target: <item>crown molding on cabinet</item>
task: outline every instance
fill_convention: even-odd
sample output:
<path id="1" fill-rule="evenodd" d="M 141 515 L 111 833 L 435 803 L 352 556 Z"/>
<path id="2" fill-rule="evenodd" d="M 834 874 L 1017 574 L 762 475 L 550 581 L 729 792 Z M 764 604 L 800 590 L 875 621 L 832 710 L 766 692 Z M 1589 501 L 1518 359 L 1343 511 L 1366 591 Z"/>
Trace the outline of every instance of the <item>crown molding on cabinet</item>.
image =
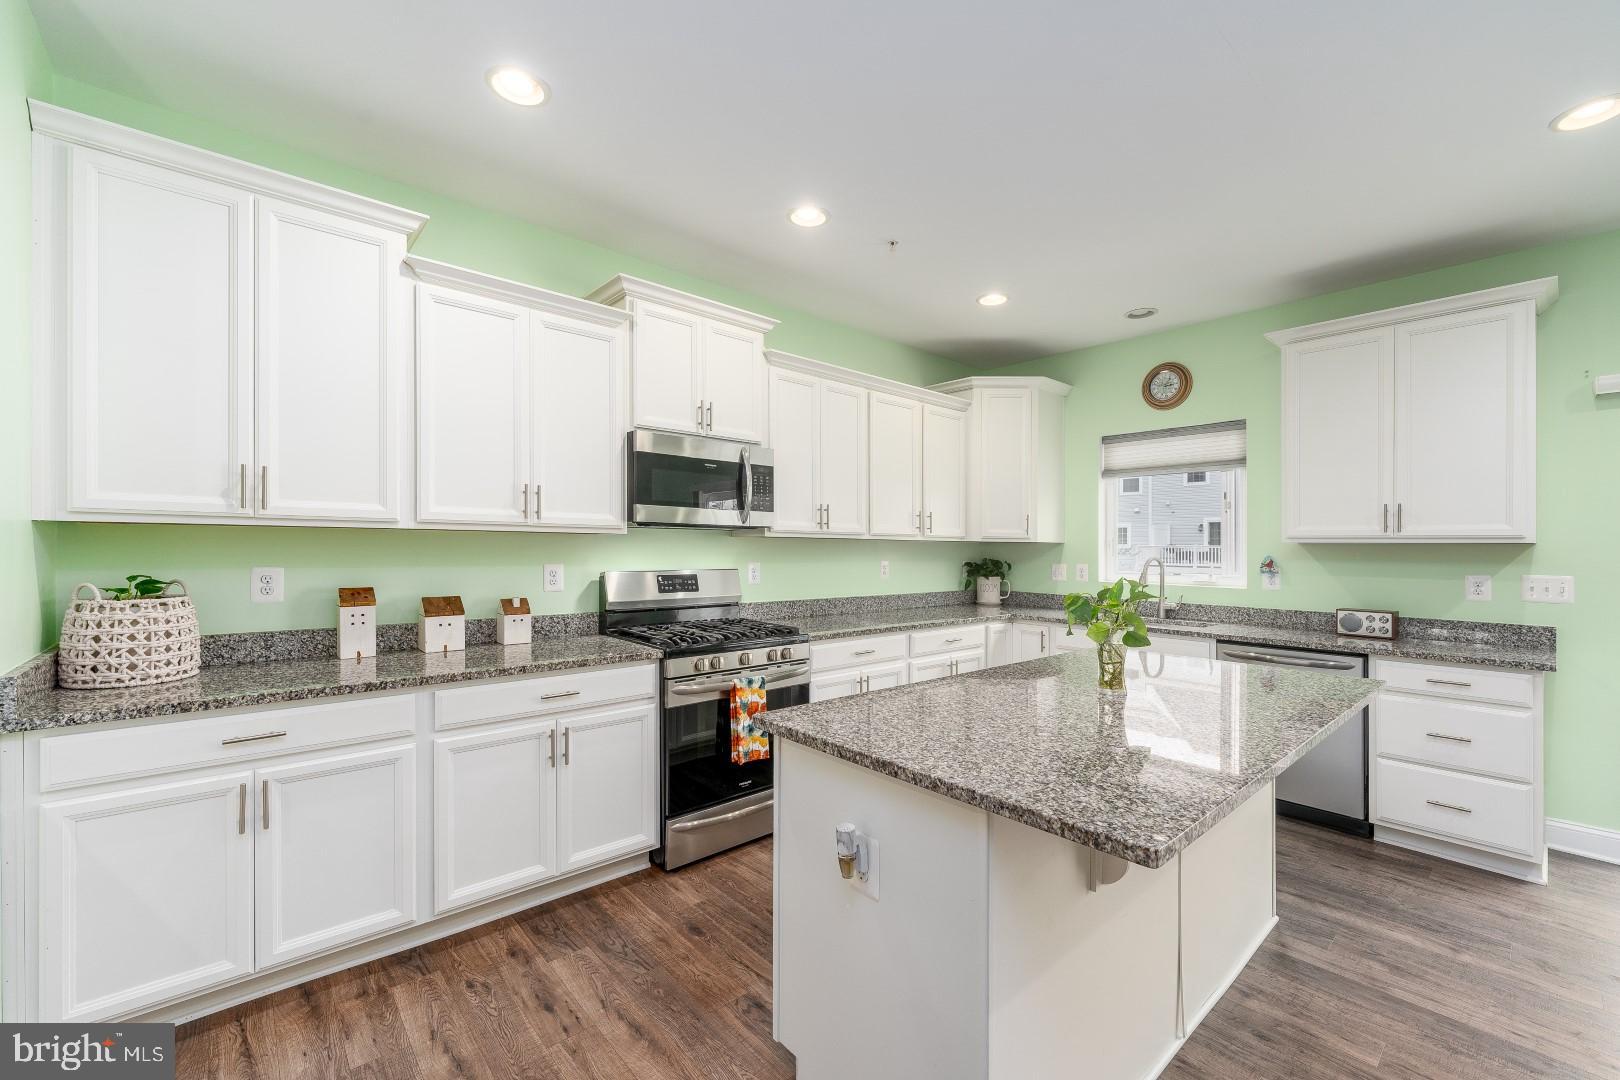
<path id="1" fill-rule="evenodd" d="M 608 327 L 618 327 L 631 319 L 630 312 L 584 299 L 408 253 L 403 260 L 415 279 L 422 282 L 447 286 L 530 307 L 541 308 Z"/>
<path id="2" fill-rule="evenodd" d="M 944 394 L 956 394 L 978 389 L 1021 388 L 1067 396 L 1072 389 L 1071 385 L 1050 378 L 1039 376 L 974 376 L 932 385 L 927 389 Z"/>
<path id="3" fill-rule="evenodd" d="M 110 122 L 32 99 L 27 100 L 32 131 L 65 142 L 226 183 L 244 189 L 335 213 L 404 233 L 408 244 L 413 242 L 428 219 L 427 215 Z"/>
<path id="4" fill-rule="evenodd" d="M 1419 319 L 1524 300 L 1534 300 L 1538 316 L 1558 299 L 1558 277 L 1553 276 L 1332 320 L 1265 333 L 1266 340 L 1279 346 L 1319 337 L 1374 328 Z"/>
<path id="5" fill-rule="evenodd" d="M 778 325 L 778 320 L 678 290 L 668 286 L 623 274 L 616 276 L 586 296 L 587 300 L 606 305 L 616 305 L 622 300 L 644 300 L 680 309 L 695 314 L 745 327 L 764 333 Z"/>
<path id="6" fill-rule="evenodd" d="M 964 412 L 971 406 L 965 399 L 945 395 L 933 390 L 869 374 L 821 361 L 777 350 L 766 350 L 765 355 L 770 365 L 902 397 L 906 397 L 943 408 Z"/>

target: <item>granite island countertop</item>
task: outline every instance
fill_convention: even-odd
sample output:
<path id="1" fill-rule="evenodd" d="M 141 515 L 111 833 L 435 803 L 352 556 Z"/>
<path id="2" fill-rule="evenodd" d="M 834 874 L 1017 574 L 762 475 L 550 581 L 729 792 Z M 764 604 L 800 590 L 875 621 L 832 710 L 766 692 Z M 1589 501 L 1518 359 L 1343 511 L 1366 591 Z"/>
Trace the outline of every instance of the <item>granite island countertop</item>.
<path id="1" fill-rule="evenodd" d="M 1098 691 L 1095 654 L 1085 650 L 938 680 L 768 712 L 764 725 L 775 736 L 1146 867 L 1162 866 L 1317 744 L 1371 699 L 1380 681 L 1169 656 L 1155 676 L 1129 665 L 1124 698 Z"/>
<path id="2" fill-rule="evenodd" d="M 532 645 L 473 645 L 458 653 L 391 652 L 360 660 L 279 660 L 207 666 L 194 678 L 164 684 L 97 690 L 43 689 L 19 696 L 15 717 L 0 725 L 3 731 L 29 731 L 159 716 L 183 716 L 199 712 L 312 700 L 383 691 L 408 689 L 507 676 L 541 674 L 658 660 L 661 654 L 653 649 L 616 638 L 597 635 L 536 637 Z"/>
<path id="3" fill-rule="evenodd" d="M 1407 635 L 1391 641 L 1350 637 L 1308 627 L 1208 620 L 1149 619 L 1150 634 L 1159 633 L 1232 642 L 1425 661 L 1468 664 L 1516 670 L 1551 672 L 1556 670 L 1556 649 L 1535 637 L 1514 637 L 1498 624 L 1484 624 L 1473 640 Z M 1018 621 L 1067 624 L 1061 607 L 989 606 L 962 604 L 912 608 L 891 608 L 874 611 L 803 618 L 796 621 L 813 642 L 871 635 L 905 632 L 943 626 Z M 1453 623 L 1455 634 L 1466 633 L 1471 624 Z M 1205 612 L 1220 610 L 1206 605 Z"/>

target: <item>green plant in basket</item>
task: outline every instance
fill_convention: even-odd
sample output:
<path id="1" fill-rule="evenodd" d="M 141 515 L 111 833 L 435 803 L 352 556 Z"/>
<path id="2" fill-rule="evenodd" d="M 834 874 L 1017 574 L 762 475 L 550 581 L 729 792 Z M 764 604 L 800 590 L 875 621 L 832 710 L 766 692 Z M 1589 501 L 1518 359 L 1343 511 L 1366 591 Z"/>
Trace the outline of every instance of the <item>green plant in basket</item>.
<path id="1" fill-rule="evenodd" d="M 1124 690 L 1125 649 L 1150 645 L 1146 624 L 1137 611 L 1139 601 L 1155 598 L 1155 594 L 1135 580 L 1121 579 L 1090 594 L 1075 593 L 1064 596 L 1064 607 L 1068 625 L 1068 634 L 1072 636 L 1076 625 L 1083 625 L 1087 637 L 1096 644 L 1099 664 L 1099 687 L 1106 690 Z"/>
<path id="2" fill-rule="evenodd" d="M 125 585 L 104 587 L 101 591 L 108 600 L 125 601 L 157 597 L 174 583 L 143 574 L 135 574 L 127 576 Z"/>

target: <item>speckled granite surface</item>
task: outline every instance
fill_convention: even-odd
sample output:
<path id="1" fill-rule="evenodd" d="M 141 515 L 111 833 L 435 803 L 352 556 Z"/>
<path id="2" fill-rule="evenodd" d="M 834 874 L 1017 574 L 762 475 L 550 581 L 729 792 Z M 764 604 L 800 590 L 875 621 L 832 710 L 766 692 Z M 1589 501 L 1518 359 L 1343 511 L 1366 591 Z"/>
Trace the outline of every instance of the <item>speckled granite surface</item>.
<path id="1" fill-rule="evenodd" d="M 1165 864 L 1361 708 L 1381 684 L 1377 682 L 1168 656 L 1155 677 L 1129 664 L 1125 698 L 1099 693 L 1094 655 L 1071 653 L 944 679 L 765 713 L 766 726 L 774 735 L 1152 869 Z"/>
<path id="2" fill-rule="evenodd" d="M 181 716 L 197 712 L 343 696 L 384 690 L 405 689 L 511 675 L 536 674 L 657 660 L 657 651 L 619 639 L 594 635 L 538 637 L 530 646 L 475 645 L 460 653 L 391 652 L 360 661 L 316 660 L 284 660 L 205 667 L 197 677 L 173 683 L 113 690 L 47 689 L 21 696 L 14 716 L 0 726 L 4 731 L 24 731 L 166 715 Z"/>
<path id="3" fill-rule="evenodd" d="M 1149 619 L 1150 633 L 1165 633 L 1233 642 L 1405 659 L 1470 664 L 1518 670 L 1549 672 L 1556 671 L 1556 634 L 1551 627 L 1441 620 L 1402 619 L 1402 636 L 1394 641 L 1345 637 L 1332 632 L 1332 613 L 1288 611 L 1183 604 L 1170 620 Z M 1014 594 L 1003 607 L 983 607 L 971 604 L 910 609 L 892 609 L 798 620 L 798 625 L 815 641 L 915 630 L 939 626 L 1015 620 L 1066 623 L 1061 606 L 1030 606 L 1026 598 L 1042 594 Z M 1259 616 L 1276 616 L 1276 623 L 1261 622 Z"/>
<path id="4" fill-rule="evenodd" d="M 971 605 L 974 596 L 970 589 L 935 592 L 837 597 L 828 598 L 750 603 L 741 604 L 743 616 L 770 621 L 797 622 L 820 617 L 839 615 L 856 615 L 934 607 Z"/>
<path id="5" fill-rule="evenodd" d="M 338 633 L 334 627 L 244 633 L 205 635 L 202 640 L 202 663 L 204 667 L 270 661 L 331 659 L 337 655 Z M 594 635 L 598 631 L 599 615 L 593 612 L 534 616 L 533 633 L 535 637 Z M 415 650 L 417 641 L 417 623 L 382 624 L 378 628 L 378 652 L 382 654 Z M 470 646 L 495 644 L 497 618 L 467 618 L 466 643 Z"/>

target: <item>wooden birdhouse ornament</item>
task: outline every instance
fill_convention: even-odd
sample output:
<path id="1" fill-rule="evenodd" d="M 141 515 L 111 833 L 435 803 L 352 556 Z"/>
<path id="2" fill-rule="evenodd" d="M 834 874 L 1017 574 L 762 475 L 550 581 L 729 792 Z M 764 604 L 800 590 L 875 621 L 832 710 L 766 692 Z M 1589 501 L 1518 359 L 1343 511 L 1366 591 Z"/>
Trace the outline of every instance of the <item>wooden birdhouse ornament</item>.
<path id="1" fill-rule="evenodd" d="M 505 645 L 526 645 L 532 643 L 532 615 L 529 600 L 525 597 L 500 599 L 500 615 L 497 621 L 496 634 L 498 643 Z"/>
<path id="2" fill-rule="evenodd" d="M 444 653 L 465 651 L 465 615 L 463 603 L 459 596 L 422 597 L 418 639 L 419 649 L 425 653 Z"/>
<path id="3" fill-rule="evenodd" d="M 374 587 L 339 587 L 338 593 L 339 658 L 353 661 L 365 657 L 374 657 L 377 652 L 377 611 Z"/>

